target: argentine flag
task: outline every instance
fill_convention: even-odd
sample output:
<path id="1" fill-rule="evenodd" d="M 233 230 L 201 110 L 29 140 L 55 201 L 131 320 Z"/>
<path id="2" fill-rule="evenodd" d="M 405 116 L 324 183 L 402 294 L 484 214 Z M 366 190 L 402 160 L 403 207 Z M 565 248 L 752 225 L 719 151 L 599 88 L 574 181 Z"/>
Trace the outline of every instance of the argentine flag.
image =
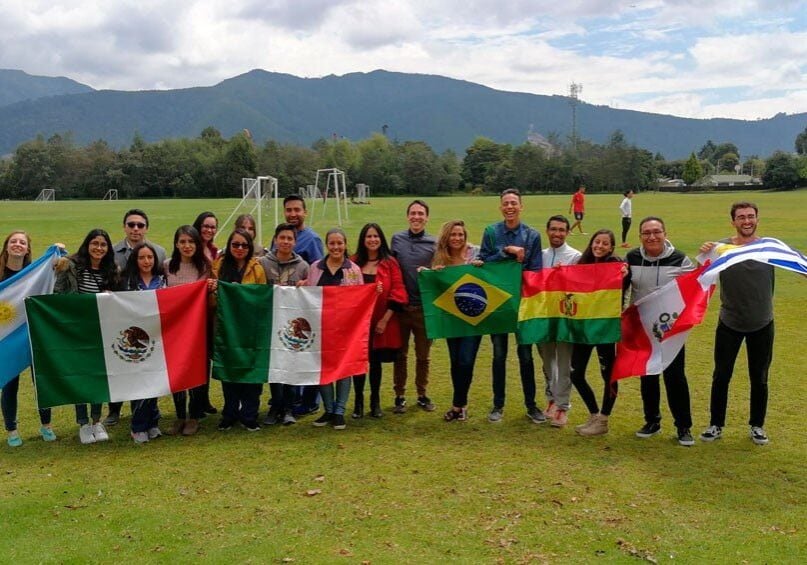
<path id="1" fill-rule="evenodd" d="M 740 262 L 748 260 L 755 260 L 802 274 L 807 274 L 807 257 L 778 239 L 772 238 L 761 238 L 745 245 L 717 244 L 710 252 L 699 254 L 696 260 L 701 264 L 706 264 L 707 260 L 711 262 L 701 274 L 699 280 L 703 287 L 706 288 L 716 283 L 720 272 Z"/>
<path id="2" fill-rule="evenodd" d="M 0 360 L 0 388 L 4 387 L 7 383 L 31 365 L 31 357 L 26 314 L 24 303 L 25 297 L 52 293 L 55 281 L 55 273 L 53 267 L 54 260 L 62 255 L 61 249 L 54 245 L 47 249 L 44 255 L 10 278 L 0 282 Z"/>

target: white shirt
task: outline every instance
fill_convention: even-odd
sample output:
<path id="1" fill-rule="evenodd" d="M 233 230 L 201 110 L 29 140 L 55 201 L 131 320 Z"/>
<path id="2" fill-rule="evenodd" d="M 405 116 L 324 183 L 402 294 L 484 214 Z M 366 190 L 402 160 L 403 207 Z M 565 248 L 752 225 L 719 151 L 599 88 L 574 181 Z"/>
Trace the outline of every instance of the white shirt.
<path id="1" fill-rule="evenodd" d="M 632 214 L 632 203 L 631 198 L 625 197 L 622 201 L 619 207 L 623 217 L 631 218 Z"/>
<path id="2" fill-rule="evenodd" d="M 563 245 L 557 248 L 549 247 L 542 251 L 542 263 L 544 268 L 548 268 L 553 267 L 559 264 L 570 265 L 577 263 L 582 253 L 565 243 Z"/>

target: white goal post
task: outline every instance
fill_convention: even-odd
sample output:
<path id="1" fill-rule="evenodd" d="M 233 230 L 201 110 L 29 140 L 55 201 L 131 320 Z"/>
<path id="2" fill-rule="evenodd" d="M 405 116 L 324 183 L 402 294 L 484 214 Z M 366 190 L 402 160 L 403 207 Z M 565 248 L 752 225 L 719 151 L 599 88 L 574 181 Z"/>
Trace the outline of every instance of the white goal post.
<path id="1" fill-rule="evenodd" d="M 55 189 L 42 189 L 39 194 L 34 201 L 42 202 L 46 202 L 55 201 Z"/>
<path id="2" fill-rule="evenodd" d="M 109 189 L 103 197 L 102 200 L 107 201 L 105 200 L 110 200 L 110 201 L 114 200 L 117 201 L 118 199 L 118 190 L 116 189 Z"/>

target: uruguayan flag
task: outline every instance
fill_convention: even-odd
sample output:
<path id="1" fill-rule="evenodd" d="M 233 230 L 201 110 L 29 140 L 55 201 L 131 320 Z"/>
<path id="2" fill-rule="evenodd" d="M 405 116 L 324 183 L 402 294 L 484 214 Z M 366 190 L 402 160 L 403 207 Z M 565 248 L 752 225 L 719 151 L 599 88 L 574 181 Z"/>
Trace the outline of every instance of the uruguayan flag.
<path id="1" fill-rule="evenodd" d="M 705 264 L 707 260 L 712 261 L 699 277 L 699 282 L 705 287 L 716 283 L 719 273 L 737 263 L 748 260 L 754 260 L 803 274 L 807 274 L 807 258 L 802 254 L 776 238 L 761 238 L 745 245 L 717 244 L 709 253 L 702 253 L 697 256 L 698 263 Z"/>
<path id="2" fill-rule="evenodd" d="M 24 303 L 25 297 L 52 293 L 55 281 L 55 275 L 53 267 L 54 260 L 63 253 L 57 246 L 51 246 L 44 255 L 12 277 L 0 282 L 0 361 L 0 389 L 31 364 L 31 356 L 28 333 L 26 313 Z"/>

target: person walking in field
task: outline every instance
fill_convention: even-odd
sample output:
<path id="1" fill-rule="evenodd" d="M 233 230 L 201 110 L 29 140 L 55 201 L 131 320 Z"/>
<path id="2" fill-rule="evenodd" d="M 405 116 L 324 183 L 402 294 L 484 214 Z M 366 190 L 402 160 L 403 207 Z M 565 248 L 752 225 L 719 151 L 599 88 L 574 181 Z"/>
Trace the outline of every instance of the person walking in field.
<path id="1" fill-rule="evenodd" d="M 773 302 L 774 280 L 774 269 L 772 265 L 756 261 L 744 261 L 730 267 L 719 274 L 721 306 L 715 335 L 714 354 L 714 369 L 711 388 L 710 413 L 710 425 L 700 436 L 701 440 L 711 442 L 721 438 L 725 424 L 729 386 L 733 373 L 736 359 L 743 340 L 746 344 L 750 382 L 750 399 L 749 436 L 756 445 L 765 445 L 770 441 L 764 429 L 768 398 L 768 372 L 772 360 L 774 336 Z M 750 202 L 739 202 L 732 205 L 730 212 L 732 224 L 736 232 L 734 236 L 721 240 L 723 244 L 742 245 L 757 241 L 758 207 Z M 708 241 L 699 248 L 702 253 L 707 253 L 718 244 Z"/>
<path id="2" fill-rule="evenodd" d="M 580 235 L 588 235 L 583 230 L 582 222 L 584 217 L 585 209 L 585 197 L 586 187 L 581 185 L 573 195 L 570 202 L 569 213 L 574 215 L 575 221 L 568 232 L 573 235 L 575 227 L 577 227 Z"/>
<path id="3" fill-rule="evenodd" d="M 634 191 L 629 189 L 623 193 L 624 197 L 619 207 L 621 215 L 622 232 L 621 237 L 621 248 L 628 248 L 631 246 L 627 242 L 627 235 L 630 229 L 632 221 L 632 199 L 634 195 Z"/>

